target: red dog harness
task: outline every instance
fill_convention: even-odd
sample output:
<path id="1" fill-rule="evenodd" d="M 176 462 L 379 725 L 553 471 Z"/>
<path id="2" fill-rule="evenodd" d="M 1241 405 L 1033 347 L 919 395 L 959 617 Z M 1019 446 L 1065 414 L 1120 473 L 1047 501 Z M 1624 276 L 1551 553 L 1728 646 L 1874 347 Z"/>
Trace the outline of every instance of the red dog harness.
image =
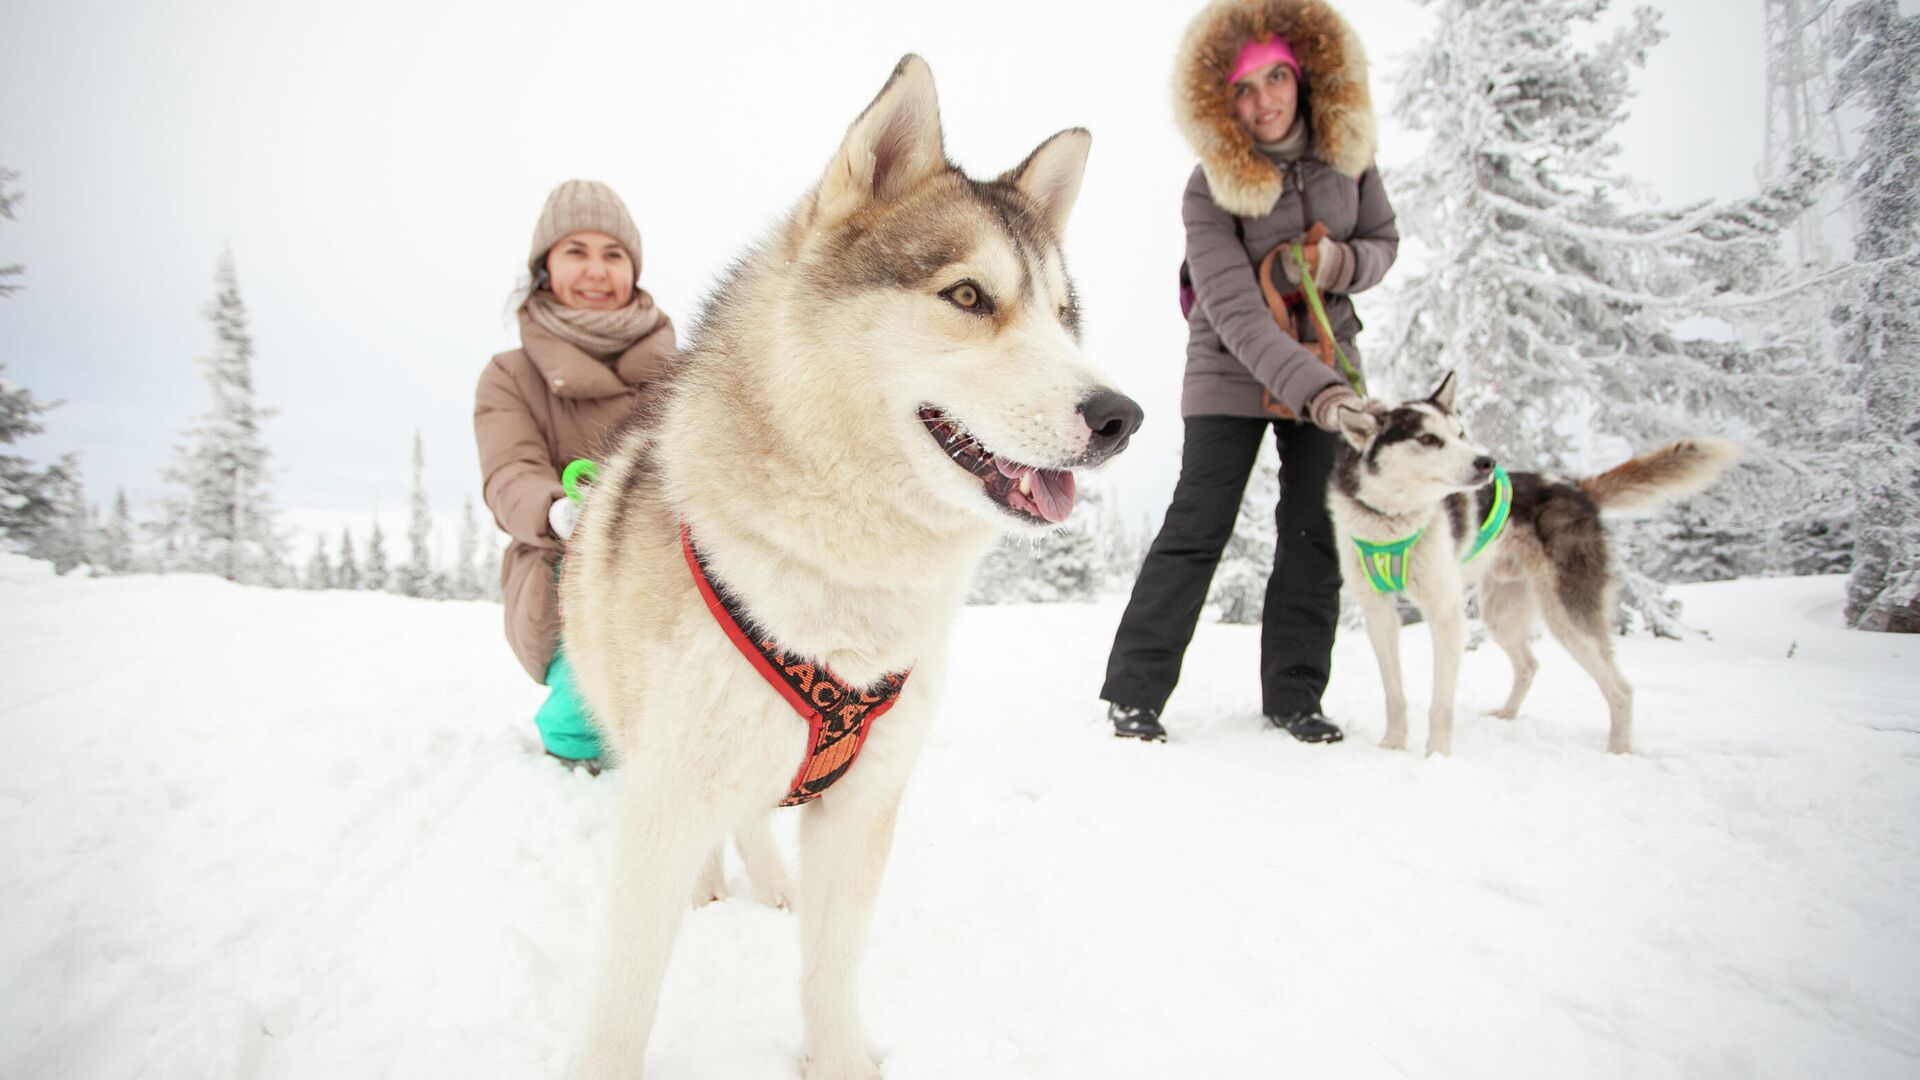
<path id="1" fill-rule="evenodd" d="M 888 674 L 871 688 L 853 688 L 832 673 L 824 664 L 793 656 L 764 634 L 750 629 L 737 601 L 711 578 L 684 522 L 681 529 L 682 550 L 704 602 L 734 645 L 772 687 L 809 723 L 809 749 L 780 805 L 789 807 L 816 799 L 849 771 L 864 744 L 871 722 L 895 705 L 910 671 Z"/>

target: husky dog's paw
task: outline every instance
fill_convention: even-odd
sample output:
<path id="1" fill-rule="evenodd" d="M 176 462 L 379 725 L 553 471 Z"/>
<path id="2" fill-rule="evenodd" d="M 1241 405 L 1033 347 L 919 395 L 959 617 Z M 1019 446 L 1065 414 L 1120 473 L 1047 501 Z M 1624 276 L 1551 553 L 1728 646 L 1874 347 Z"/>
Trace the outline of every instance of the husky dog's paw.
<path id="1" fill-rule="evenodd" d="M 882 1074 L 878 1061 L 869 1054 L 863 1051 L 809 1053 L 803 1058 L 802 1067 L 803 1080 L 881 1080 Z"/>
<path id="2" fill-rule="evenodd" d="M 1407 739 L 1405 730 L 1389 731 L 1381 740 L 1379 744 L 1381 748 L 1395 751 L 1406 750 Z"/>
<path id="3" fill-rule="evenodd" d="M 1483 710 L 1484 715 L 1510 721 L 1516 719 L 1518 714 L 1518 709 L 1501 706 Z"/>
<path id="4" fill-rule="evenodd" d="M 1427 756 L 1451 756 L 1451 737 L 1438 739 L 1430 738 L 1426 751 Z"/>
<path id="5" fill-rule="evenodd" d="M 691 896 L 691 906 L 696 909 L 703 907 L 711 903 L 727 900 L 730 895 L 724 884 L 712 888 L 702 887 L 696 887 Z"/>

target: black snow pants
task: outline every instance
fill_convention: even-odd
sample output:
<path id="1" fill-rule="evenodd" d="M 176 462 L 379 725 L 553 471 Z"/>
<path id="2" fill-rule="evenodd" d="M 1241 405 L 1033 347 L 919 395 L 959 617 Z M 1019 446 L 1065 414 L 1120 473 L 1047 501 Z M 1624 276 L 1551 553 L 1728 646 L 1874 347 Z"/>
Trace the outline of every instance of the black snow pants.
<path id="1" fill-rule="evenodd" d="M 1101 697 L 1111 702 L 1162 709 L 1173 689 L 1223 549 L 1231 535 L 1265 427 L 1274 428 L 1280 462 L 1280 496 L 1276 510 L 1278 545 L 1264 600 L 1261 643 L 1262 705 L 1267 715 L 1320 711 L 1338 613 L 1340 577 L 1326 495 L 1338 438 L 1306 422 L 1218 416 L 1187 417 L 1180 474 L 1166 518 L 1147 555 L 1113 642 Z"/>

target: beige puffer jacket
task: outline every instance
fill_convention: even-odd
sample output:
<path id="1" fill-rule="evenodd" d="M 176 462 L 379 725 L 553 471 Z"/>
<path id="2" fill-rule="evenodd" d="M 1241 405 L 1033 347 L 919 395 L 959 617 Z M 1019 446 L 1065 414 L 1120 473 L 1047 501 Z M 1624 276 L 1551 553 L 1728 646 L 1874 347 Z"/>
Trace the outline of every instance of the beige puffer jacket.
<path id="1" fill-rule="evenodd" d="M 536 681 L 544 683 L 557 638 L 555 567 L 563 545 L 548 529 L 548 510 L 563 493 L 559 476 L 571 459 L 599 457 L 603 441 L 669 371 L 675 343 L 673 324 L 663 313 L 656 327 L 609 364 L 520 317 L 522 348 L 494 356 L 483 372 L 477 389 L 474 419 L 485 501 L 499 527 L 513 538 L 501 563 L 507 639 L 517 658 Z"/>

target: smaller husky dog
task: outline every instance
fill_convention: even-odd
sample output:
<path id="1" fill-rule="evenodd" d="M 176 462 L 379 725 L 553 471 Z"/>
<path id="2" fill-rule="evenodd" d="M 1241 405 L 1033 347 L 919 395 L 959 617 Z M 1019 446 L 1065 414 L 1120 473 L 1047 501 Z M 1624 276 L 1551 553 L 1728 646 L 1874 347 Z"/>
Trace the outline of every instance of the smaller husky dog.
<path id="1" fill-rule="evenodd" d="M 690 888 L 722 837 L 740 829 L 748 862 L 778 863 L 759 824 L 776 804 L 799 804 L 803 1054 L 807 1080 L 871 1080 L 880 1073 L 858 1017 L 858 965 L 904 787 L 944 688 L 948 631 L 978 559 L 1003 532 L 1039 532 L 1065 520 L 1074 506 L 1075 469 L 1097 465 L 1123 449 L 1143 414 L 1092 367 L 1080 349 L 1078 309 L 1060 243 L 1091 141 L 1079 128 L 1056 133 L 1011 172 L 975 181 L 947 161 L 931 72 L 910 55 L 848 132 L 816 186 L 717 288 L 654 416 L 631 427 L 610 451 L 572 539 L 560 588 L 566 640 L 593 716 L 621 765 L 607 929 L 577 1077 L 639 1078 L 663 974 Z M 967 678 L 999 678 L 1005 658 L 985 657 Z"/>
<path id="2" fill-rule="evenodd" d="M 1613 589 L 1601 510 L 1642 510 L 1705 489 L 1738 454 L 1737 446 L 1720 439 L 1697 437 L 1678 441 L 1594 477 L 1572 481 L 1535 473 L 1505 473 L 1483 447 L 1473 444 L 1453 411 L 1456 383 L 1450 372 L 1430 398 L 1382 412 L 1342 409 L 1340 417 L 1344 445 L 1328 495 L 1345 582 L 1360 601 L 1385 688 L 1387 725 L 1382 747 L 1406 748 L 1406 702 L 1399 665 L 1399 627 L 1393 593 L 1405 592 L 1430 623 L 1434 649 L 1434 685 L 1429 713 L 1428 754 L 1450 754 L 1458 673 L 1463 651 L 1466 589 L 1477 584 L 1484 624 L 1512 662 L 1513 681 L 1508 700 L 1491 714 L 1514 719 L 1538 667 L 1528 643 L 1537 615 L 1599 685 L 1611 713 L 1610 752 L 1630 752 L 1633 692 L 1614 664 L 1607 620 Z"/>

